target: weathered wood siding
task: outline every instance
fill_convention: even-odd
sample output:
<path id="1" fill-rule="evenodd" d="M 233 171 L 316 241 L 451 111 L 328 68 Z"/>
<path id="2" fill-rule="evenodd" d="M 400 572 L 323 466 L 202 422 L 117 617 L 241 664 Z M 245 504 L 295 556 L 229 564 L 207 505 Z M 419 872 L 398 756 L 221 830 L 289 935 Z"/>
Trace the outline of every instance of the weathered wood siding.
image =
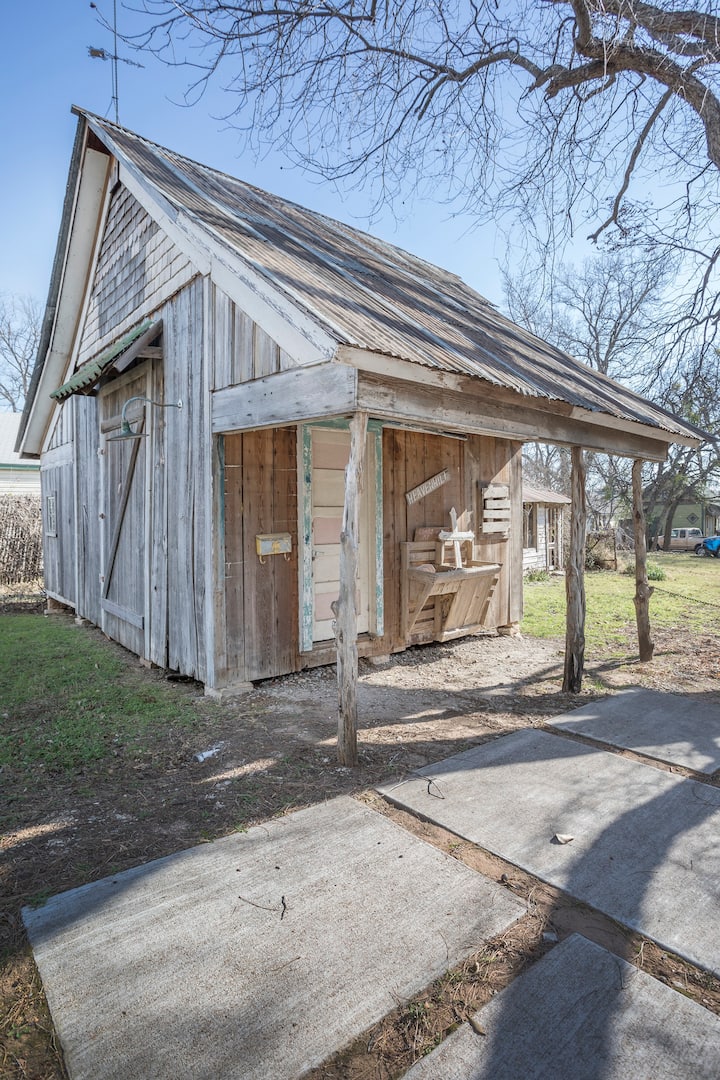
<path id="1" fill-rule="evenodd" d="M 534 542 L 531 546 L 523 547 L 523 570 L 547 569 L 546 536 L 546 508 L 545 504 L 534 503 L 531 510 L 534 515 Z"/>
<path id="2" fill-rule="evenodd" d="M 49 597 L 73 606 L 76 598 L 75 514 L 76 510 L 74 474 L 75 464 L 73 408 L 71 403 L 66 403 L 59 410 L 41 461 L 41 477 L 45 586 Z M 49 519 L 50 501 L 54 506 L 54 529 Z"/>
<path id="3" fill-rule="evenodd" d="M 298 552 L 297 463 L 297 440 L 295 427 L 228 435 L 224 437 L 224 534 L 226 599 L 225 676 L 227 682 L 260 679 L 296 670 L 300 665 L 298 652 Z M 270 555 L 261 562 L 256 550 L 256 535 L 268 533 L 289 533 L 291 537 L 291 555 Z"/>
<path id="4" fill-rule="evenodd" d="M 487 627 L 505 626 L 518 622 L 522 613 L 522 509 L 520 490 L 520 446 L 516 443 L 498 439 L 473 436 L 464 441 L 407 431 L 385 429 L 383 445 L 385 624 L 385 636 L 378 651 L 398 651 L 406 646 L 401 630 L 401 588 L 400 543 L 414 539 L 418 527 L 450 526 L 450 509 L 454 507 L 458 514 L 471 513 L 470 528 L 475 530 L 479 558 L 484 562 L 501 564 L 502 571 L 485 620 Z M 511 488 L 511 524 L 508 539 L 482 535 L 476 527 L 481 518 L 480 487 L 492 482 L 505 483 Z M 444 470 L 448 471 L 450 480 L 416 502 L 408 504 L 405 494 Z"/>
<path id="5" fill-rule="evenodd" d="M 153 585 L 167 593 L 168 666 L 206 682 L 208 670 L 207 636 L 205 631 L 206 605 L 212 599 L 207 594 L 208 567 L 212 552 L 208 549 L 207 517 L 211 509 L 211 438 L 206 407 L 206 382 L 203 309 L 204 288 L 202 280 L 196 279 L 163 308 L 164 338 L 164 396 L 167 401 L 183 401 L 182 410 L 166 409 L 166 443 L 163 456 L 155 458 L 156 487 L 163 485 L 166 507 L 155 506 L 155 514 L 166 522 L 163 535 L 156 531 L 153 545 L 156 561 L 152 574 Z M 166 570 L 162 569 L 160 555 L 164 543 L 167 554 Z"/>
<path id="6" fill-rule="evenodd" d="M 98 401 L 96 397 L 77 396 L 71 399 L 75 414 L 75 488 L 76 492 L 77 614 L 98 625 L 101 623 L 100 595 L 101 587 L 100 577 L 101 571 L 100 533 L 101 529 L 100 457 L 101 441 L 99 433 Z"/>
<path id="7" fill-rule="evenodd" d="M 116 341 L 127 329 L 158 308 L 193 276 L 194 271 L 187 257 L 174 246 L 165 234 L 124 187 L 119 187 L 111 197 L 107 221 L 99 252 L 95 276 L 88 309 L 79 357 L 80 362 L 93 357 L 104 347 Z"/>
<path id="8" fill-rule="evenodd" d="M 210 319 L 213 344 L 212 352 L 213 364 L 212 383 L 213 389 L 221 389 L 253 380 L 296 366 L 292 359 L 270 336 L 231 301 L 220 289 L 213 285 L 210 288 Z"/>
<path id="9" fill-rule="evenodd" d="M 313 586 L 313 641 L 334 640 L 334 614 L 331 606 L 339 594 L 341 538 L 345 497 L 346 471 L 350 454 L 350 431 L 331 428 L 313 427 L 311 434 L 311 510 Z M 372 485 L 366 481 L 360 497 L 358 527 L 360 538 L 356 603 L 358 633 L 366 633 L 370 625 L 371 584 L 370 572 L 373 556 L 370 549 L 375 533 L 370 521 Z"/>
<path id="10" fill-rule="evenodd" d="M 76 605 L 77 613 L 101 626 L 112 637 L 142 657 L 205 681 L 209 673 L 206 625 L 206 583 L 208 579 L 211 447 L 208 420 L 204 340 L 204 284 L 198 277 L 162 305 L 164 358 L 135 367 L 103 387 L 98 398 L 72 398 L 62 409 L 44 464 L 49 480 L 58 490 L 57 506 L 66 507 L 58 537 L 48 541 L 51 596 Z M 137 394 L 159 401 L 183 401 L 183 409 L 131 406 L 131 417 L 143 416 L 148 438 L 135 442 L 108 442 L 108 437 L 118 433 L 122 405 Z M 72 439 L 72 411 L 77 417 L 75 440 L 56 445 L 62 439 Z M 103 590 L 112 560 L 112 581 Z M 130 486 L 127 473 L 134 454 Z M 76 565 L 78 574 L 77 597 L 74 586 Z M 124 501 L 123 523 L 117 522 Z"/>

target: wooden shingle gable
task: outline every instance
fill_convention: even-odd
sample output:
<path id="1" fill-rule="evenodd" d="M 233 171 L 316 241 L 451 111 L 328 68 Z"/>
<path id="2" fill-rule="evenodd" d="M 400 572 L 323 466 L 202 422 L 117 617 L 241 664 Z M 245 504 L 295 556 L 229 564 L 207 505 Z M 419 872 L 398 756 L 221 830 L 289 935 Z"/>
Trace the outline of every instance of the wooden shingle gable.
<path id="1" fill-rule="evenodd" d="M 134 154 L 130 153 L 127 140 L 122 138 L 123 132 L 89 114 L 81 113 L 119 162 L 119 176 L 122 183 L 171 239 L 178 249 L 184 252 L 201 275 L 206 276 L 257 323 L 285 351 L 301 363 L 315 363 L 331 358 L 337 346 L 337 337 L 294 296 L 271 280 L 248 260 L 243 260 L 205 224 L 201 226 L 191 206 L 173 200 L 172 195 L 187 197 L 187 193 L 164 161 L 140 156 L 138 148 L 152 145 L 135 137 Z M 164 188 L 155 179 L 160 169 L 164 169 Z"/>

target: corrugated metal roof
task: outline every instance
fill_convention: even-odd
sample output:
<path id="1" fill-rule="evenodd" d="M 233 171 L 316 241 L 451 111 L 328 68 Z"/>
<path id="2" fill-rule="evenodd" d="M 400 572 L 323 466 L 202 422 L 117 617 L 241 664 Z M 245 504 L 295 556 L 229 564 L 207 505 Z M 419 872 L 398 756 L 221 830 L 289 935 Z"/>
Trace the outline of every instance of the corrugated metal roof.
<path id="1" fill-rule="evenodd" d="M 539 488 L 530 485 L 523 481 L 522 488 L 522 499 L 523 503 L 536 503 L 552 505 L 566 505 L 571 503 L 571 499 L 565 495 L 553 491 L 549 489 Z"/>
<path id="2" fill-rule="evenodd" d="M 83 112 L 101 138 L 106 135 L 114 152 L 128 161 L 184 219 L 222 243 L 229 253 L 249 264 L 325 327 L 339 342 L 443 371 L 473 376 L 531 397 L 564 402 L 573 406 L 686 436 L 701 437 L 703 433 L 515 325 L 455 275 L 361 231 L 250 186 L 233 177 L 190 160 L 100 118 Z"/>
<path id="3" fill-rule="evenodd" d="M 70 379 L 51 393 L 50 397 L 61 402 L 75 393 L 83 393 L 95 385 L 104 372 L 108 371 L 136 342 L 140 345 L 142 339 L 149 339 L 159 332 L 160 324 L 147 320 L 129 332 L 99 357 L 84 364 L 74 372 Z"/>

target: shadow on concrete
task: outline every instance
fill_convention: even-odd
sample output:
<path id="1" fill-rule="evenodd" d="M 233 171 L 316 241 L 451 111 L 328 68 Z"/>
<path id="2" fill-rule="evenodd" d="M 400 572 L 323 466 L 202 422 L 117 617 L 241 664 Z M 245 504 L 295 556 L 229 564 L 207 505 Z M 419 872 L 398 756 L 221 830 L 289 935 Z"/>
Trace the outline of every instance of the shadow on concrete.
<path id="1" fill-rule="evenodd" d="M 720 789 L 705 780 L 685 779 L 592 747 L 566 733 L 559 737 L 543 732 L 521 731 L 423 770 L 417 781 L 426 786 L 425 799 L 403 797 L 403 785 L 385 792 L 391 799 L 504 858 L 713 973 L 720 974 L 720 852 L 714 838 L 720 825 Z M 528 737 L 535 740 L 533 762 L 547 768 L 547 788 L 537 799 L 538 816 L 547 813 L 553 798 L 553 765 L 562 769 L 569 760 L 586 758 L 590 772 L 599 755 L 615 759 L 621 769 L 617 778 L 610 775 L 604 795 L 606 806 L 594 806 L 599 821 L 591 844 L 581 850 L 567 845 L 568 857 L 561 872 L 551 871 L 530 853 L 524 857 L 521 837 L 513 851 L 492 835 L 482 797 L 484 769 L 500 764 L 507 774 L 507 816 L 526 812 L 512 774 L 524 760 L 522 749 Z M 571 1019 L 558 1018 L 554 1036 L 549 1036 L 521 1074 L 539 1080 L 616 1080 L 611 1064 L 618 1017 L 623 1008 L 623 994 L 597 994 L 590 982 L 586 991 L 593 996 L 591 1039 L 582 1028 L 573 1032 Z M 508 1069 L 508 1050 L 518 1038 L 518 1017 L 510 1009 L 495 1016 L 491 1038 L 486 1041 L 481 1071 L 468 1073 L 468 1079 L 517 1080 L 517 1065 Z M 468 829 L 459 824 L 464 811 L 472 817 L 470 784 L 455 793 L 448 774 L 465 771 L 477 778 L 476 815 Z M 568 821 L 583 810 L 588 792 L 578 783 L 563 790 L 562 821 Z M 620 809 L 616 800 L 621 788 L 636 776 L 638 781 L 629 804 Z M 720 735 L 720 708 L 715 728 L 699 737 L 697 750 L 702 751 Z M 570 1073 L 564 1070 L 566 1038 L 574 1040 L 574 1064 Z M 663 1042 L 656 1045 L 658 1076 L 662 1073 Z M 466 804 L 455 816 L 449 809 L 454 798 Z M 498 754 L 516 741 L 518 753 Z"/>

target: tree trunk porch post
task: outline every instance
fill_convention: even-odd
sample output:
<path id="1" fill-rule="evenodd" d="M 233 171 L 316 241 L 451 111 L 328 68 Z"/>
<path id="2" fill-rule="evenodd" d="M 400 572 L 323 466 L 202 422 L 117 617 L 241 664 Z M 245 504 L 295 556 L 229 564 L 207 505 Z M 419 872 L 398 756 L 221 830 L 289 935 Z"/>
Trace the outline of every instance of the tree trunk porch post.
<path id="1" fill-rule="evenodd" d="M 358 667 L 356 591 L 357 585 L 360 509 L 368 414 L 360 412 L 353 415 L 350 425 L 350 454 L 345 476 L 345 493 L 340 547 L 338 600 L 332 605 L 336 618 L 335 625 L 339 713 L 338 711 L 338 759 L 341 765 L 352 767 L 358 766 L 357 735 L 357 691 Z"/>
<path id="2" fill-rule="evenodd" d="M 585 614 L 586 610 L 584 576 L 586 528 L 586 493 L 585 489 L 586 467 L 583 447 L 573 446 L 572 452 L 570 548 L 566 576 L 566 637 L 563 692 L 579 693 L 582 687 L 585 643 Z"/>
<path id="3" fill-rule="evenodd" d="M 633 515 L 635 554 L 635 572 L 636 590 L 634 598 L 638 636 L 640 662 L 648 662 L 653 658 L 654 644 L 651 638 L 651 631 L 649 615 L 649 602 L 654 589 L 648 584 L 647 564 L 646 525 L 643 503 L 642 478 L 642 460 L 638 459 L 633 462 L 632 471 Z"/>

